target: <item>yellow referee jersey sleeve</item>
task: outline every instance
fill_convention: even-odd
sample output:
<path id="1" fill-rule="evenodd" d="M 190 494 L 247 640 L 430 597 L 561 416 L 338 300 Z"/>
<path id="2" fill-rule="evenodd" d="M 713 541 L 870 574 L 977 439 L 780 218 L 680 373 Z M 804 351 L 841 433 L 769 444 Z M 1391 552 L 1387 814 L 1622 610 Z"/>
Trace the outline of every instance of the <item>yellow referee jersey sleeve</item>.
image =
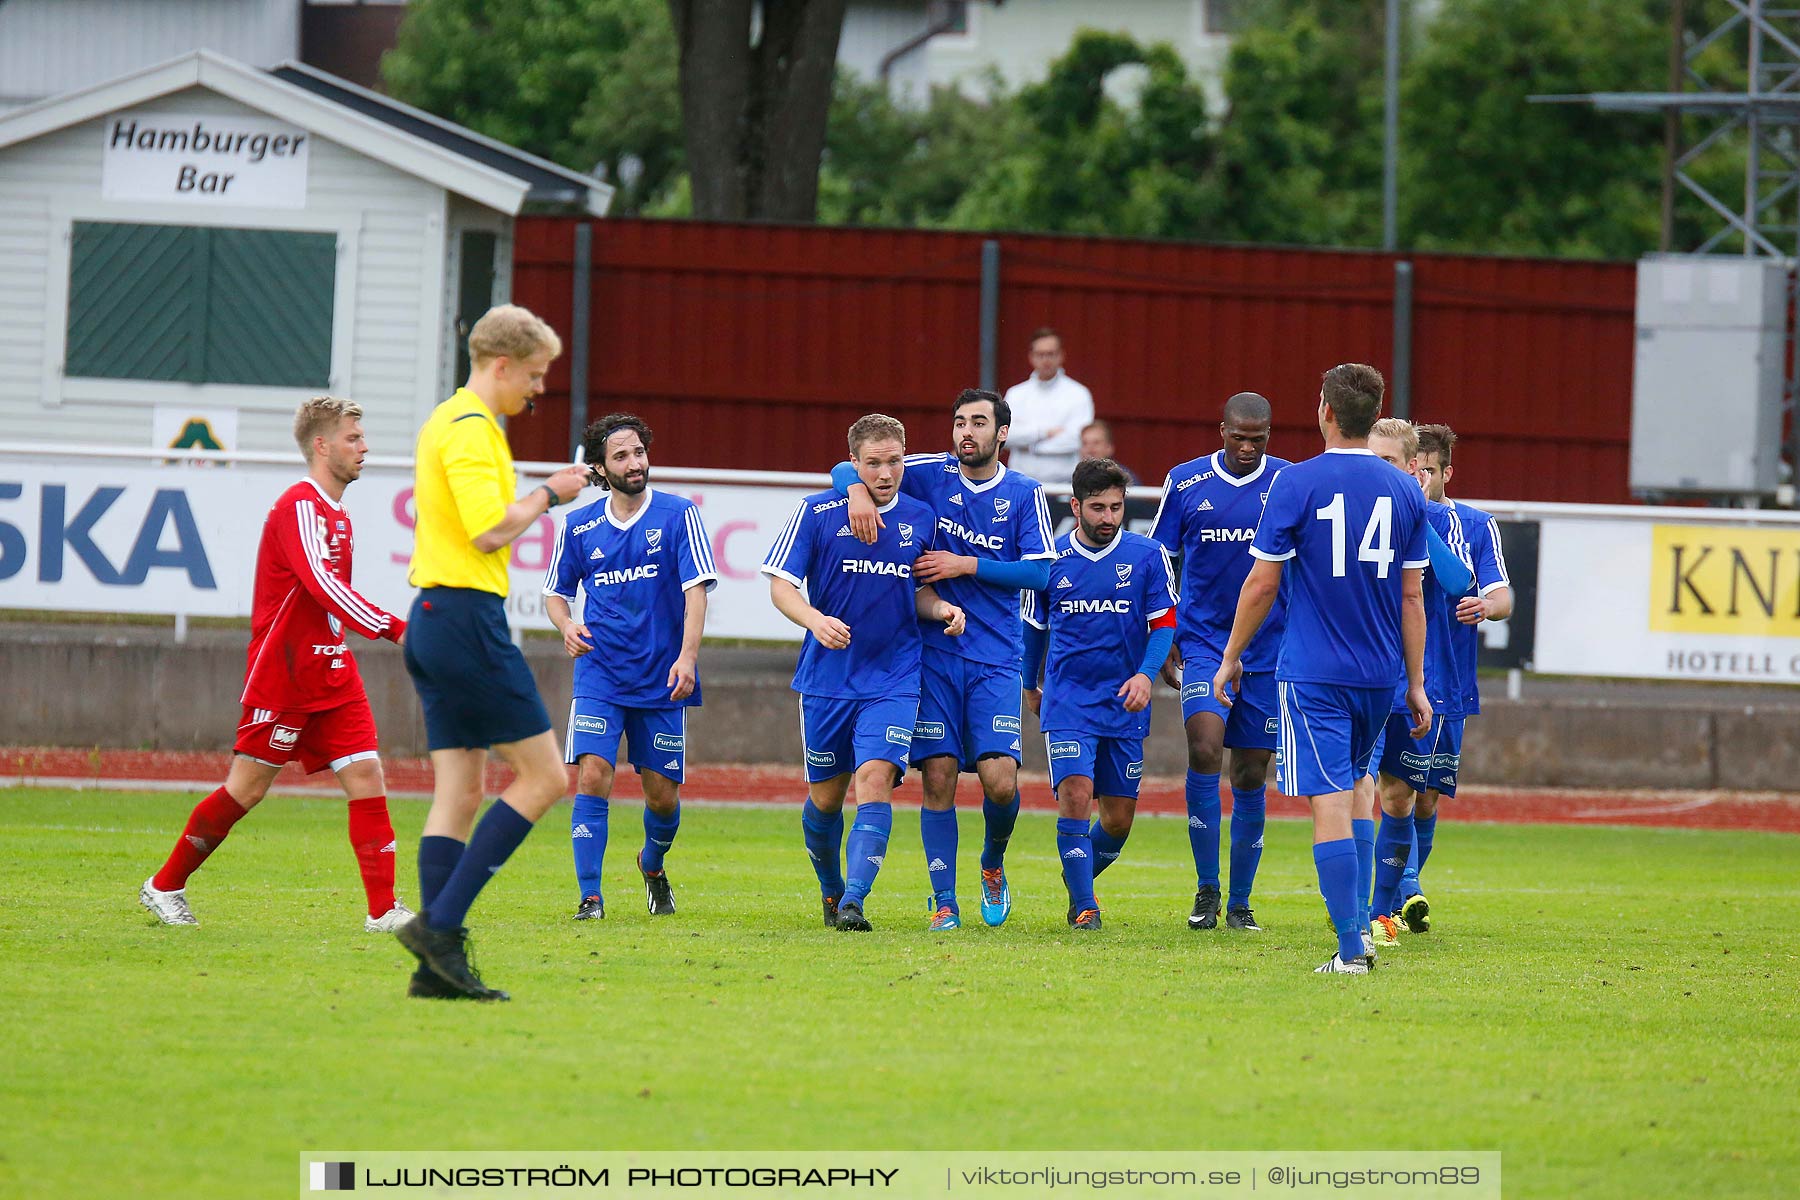
<path id="1" fill-rule="evenodd" d="M 415 543 L 408 576 L 414 587 L 455 587 L 489 591 L 504 597 L 509 593 L 508 564 L 510 546 L 483 553 L 472 545 L 473 539 L 499 523 L 516 496 L 517 480 L 509 444 L 491 412 L 476 394 L 464 387 L 437 407 L 421 431 L 416 452 L 415 485 Z"/>

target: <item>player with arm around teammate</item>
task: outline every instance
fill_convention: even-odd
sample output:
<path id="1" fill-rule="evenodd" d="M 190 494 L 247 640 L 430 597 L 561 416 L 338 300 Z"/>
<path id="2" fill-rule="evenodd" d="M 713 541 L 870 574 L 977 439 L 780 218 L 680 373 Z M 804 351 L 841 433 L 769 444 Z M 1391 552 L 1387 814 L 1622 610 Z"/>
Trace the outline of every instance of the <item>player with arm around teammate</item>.
<path id="1" fill-rule="evenodd" d="M 1453 596 L 1455 624 L 1450 631 L 1463 692 L 1462 715 L 1447 723 L 1443 739 L 1447 770 L 1440 770 L 1432 786 L 1418 796 L 1414 814 L 1412 845 L 1400 884 L 1397 914 L 1403 927 L 1418 934 L 1430 931 L 1430 906 L 1420 887 L 1419 874 L 1434 845 L 1439 798 L 1456 796 L 1465 721 L 1480 713 L 1478 673 L 1482 622 L 1507 620 L 1513 613 L 1513 600 L 1497 521 L 1491 514 L 1445 495 L 1447 486 L 1454 477 L 1453 450 L 1458 438 L 1446 424 L 1419 425 L 1420 446 L 1418 468 L 1428 499 L 1448 503 L 1458 515 L 1474 576 L 1475 594 Z"/>
<path id="2" fill-rule="evenodd" d="M 985 834 L 981 856 L 981 914 L 990 927 L 1004 923 L 1012 905 L 1003 860 L 1019 810 L 1017 771 L 1021 750 L 1020 685 L 1020 594 L 1042 587 L 1055 552 L 1048 506 L 1040 483 L 999 463 L 1011 418 L 1007 403 L 990 392 L 966 388 L 952 403 L 952 453 L 908 454 L 902 490 L 933 508 L 937 548 L 920 557 L 917 576 L 966 613 L 967 630 L 956 638 L 931 625 L 925 628 L 920 707 L 910 759 L 922 774 L 921 837 L 932 891 L 930 929 L 943 930 L 961 926 L 955 876 L 959 834 L 954 804 L 960 773 L 974 771 L 982 787 Z M 848 463 L 832 472 L 839 491 L 850 498 L 852 529 L 865 541 L 872 540 L 881 523 Z"/>
<path id="3" fill-rule="evenodd" d="M 915 578 L 915 561 L 935 543 L 931 509 L 901 491 L 905 454 L 904 426 L 892 417 L 873 413 L 856 421 L 847 433 L 851 458 L 884 523 L 872 546 L 852 534 L 848 500 L 831 490 L 804 498 L 759 569 L 770 578 L 771 600 L 779 612 L 806 631 L 792 685 L 799 694 L 802 736 L 809 795 L 802 812 L 803 839 L 819 883 L 826 926 L 845 931 L 869 931 L 864 905 L 885 856 L 892 825 L 891 795 L 906 767 L 919 706 L 920 622 L 941 622 L 952 637 L 964 631 L 964 612 Z M 856 817 L 845 846 L 842 808 L 853 776 L 857 787 Z"/>
<path id="4" fill-rule="evenodd" d="M 700 510 L 689 500 L 650 487 L 650 428 L 634 414 L 614 413 L 593 422 L 584 434 L 584 459 L 608 491 L 599 501 L 571 512 L 562 526 L 545 583 L 546 611 L 575 664 L 565 758 L 578 766 L 577 792 L 571 816 L 571 836 L 580 900 L 574 919 L 603 919 L 602 866 L 608 839 L 610 795 L 622 735 L 642 782 L 644 841 L 636 861 L 651 915 L 673 914 L 676 904 L 663 862 L 680 826 L 679 790 L 685 768 L 686 708 L 702 703 L 696 656 L 704 631 L 708 594 L 718 580 Z M 581 621 L 574 620 L 571 609 L 578 587 L 586 596 Z"/>
<path id="5" fill-rule="evenodd" d="M 265 519 L 255 566 L 252 627 L 235 753 L 226 783 L 198 804 L 165 864 L 140 890 L 140 902 L 167 925 L 197 925 L 185 897 L 186 882 L 247 812 L 261 802 L 283 765 L 297 759 L 308 773 L 332 768 L 349 799 L 349 835 L 365 887 L 367 932 L 390 932 L 413 914 L 394 897 L 395 838 L 387 807 L 375 725 L 358 667 L 344 635 L 347 628 L 366 638 L 402 642 L 407 623 L 364 598 L 351 588 L 353 539 L 350 519 L 341 502 L 346 487 L 360 477 L 367 450 L 359 404 L 323 395 L 299 406 L 293 432 L 307 462 L 307 476 L 280 495 Z"/>
<path id="6" fill-rule="evenodd" d="M 1197 870 L 1197 891 L 1188 924 L 1191 929 L 1216 929 L 1220 912 L 1221 771 L 1226 747 L 1231 749 L 1230 891 L 1225 913 L 1227 928 L 1260 932 L 1249 903 L 1265 830 L 1267 773 L 1276 745 L 1276 688 L 1274 671 L 1285 618 L 1279 598 L 1244 654 L 1245 670 L 1235 702 L 1228 706 L 1212 693 L 1212 681 L 1231 630 L 1239 591 L 1255 560 L 1248 552 L 1274 478 L 1289 462 L 1266 453 L 1272 418 L 1270 403 L 1258 393 L 1240 392 L 1226 402 L 1220 427 L 1222 449 L 1178 466 L 1167 477 L 1151 535 L 1180 560 L 1180 621 L 1165 680 L 1180 691 L 1188 755 L 1186 798 L 1190 846 Z"/>
<path id="7" fill-rule="evenodd" d="M 1285 575 L 1289 581 L 1287 623 L 1277 664 L 1280 787 L 1287 794 L 1306 797 L 1312 810 L 1315 866 L 1328 915 L 1338 938 L 1337 952 L 1317 971 L 1358 975 L 1368 973 L 1353 819 L 1373 820 L 1373 811 L 1361 812 L 1355 782 L 1364 775 L 1390 703 L 1394 679 L 1404 662 L 1413 735 L 1423 735 L 1432 717 L 1423 682 L 1424 620 L 1420 576 L 1427 559 L 1423 496 L 1416 484 L 1375 458 L 1366 444 L 1386 387 L 1378 371 L 1364 364 L 1343 364 L 1325 373 L 1317 412 L 1325 453 L 1284 469 L 1276 479 L 1250 551 L 1258 560 L 1243 584 L 1229 642 L 1213 682 L 1214 693 L 1230 701 L 1242 671 L 1242 655 L 1273 605 Z"/>
<path id="8" fill-rule="evenodd" d="M 1123 529 L 1127 478 L 1110 459 L 1080 462 L 1072 476 L 1075 528 L 1057 540 L 1058 555 L 1043 589 L 1026 595 L 1025 701 L 1039 716 L 1058 805 L 1057 846 L 1069 899 L 1068 922 L 1075 930 L 1100 930 L 1101 917 L 1093 880 L 1118 858 L 1131 830 L 1143 768 L 1143 741 L 1149 730 L 1151 681 L 1167 657 L 1175 634 L 1177 597 L 1167 553 L 1159 542 Z M 1098 812 L 1090 827 L 1088 816 L 1097 803 Z"/>

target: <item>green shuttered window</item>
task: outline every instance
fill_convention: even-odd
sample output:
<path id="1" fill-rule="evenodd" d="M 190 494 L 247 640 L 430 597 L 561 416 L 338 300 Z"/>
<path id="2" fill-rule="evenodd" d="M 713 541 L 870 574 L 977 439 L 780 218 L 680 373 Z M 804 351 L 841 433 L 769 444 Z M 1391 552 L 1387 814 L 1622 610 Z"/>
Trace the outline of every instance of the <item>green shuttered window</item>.
<path id="1" fill-rule="evenodd" d="M 75 222 L 72 232 L 65 372 L 68 376 L 195 383 L 324 388 L 329 384 L 337 253 L 335 235 L 329 233 Z"/>

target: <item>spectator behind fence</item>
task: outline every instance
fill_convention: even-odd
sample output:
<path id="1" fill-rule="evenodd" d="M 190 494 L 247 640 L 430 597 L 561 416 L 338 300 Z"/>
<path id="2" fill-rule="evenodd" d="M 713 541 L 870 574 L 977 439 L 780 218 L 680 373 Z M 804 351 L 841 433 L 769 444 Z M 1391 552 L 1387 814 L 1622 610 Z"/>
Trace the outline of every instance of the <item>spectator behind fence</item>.
<path id="1" fill-rule="evenodd" d="M 1081 429 L 1079 456 L 1081 461 L 1109 459 L 1126 475 L 1129 486 L 1140 486 L 1140 480 L 1136 473 L 1116 459 L 1114 443 L 1109 424 L 1101 420 L 1094 420 Z"/>
<path id="2" fill-rule="evenodd" d="M 1081 431 L 1095 419 L 1090 390 L 1063 372 L 1063 343 L 1056 330 L 1046 327 L 1035 331 L 1030 341 L 1031 376 L 1010 388 L 1004 397 L 1013 414 L 1008 439 L 1010 468 L 1054 487 L 1067 487 L 1080 454 Z"/>

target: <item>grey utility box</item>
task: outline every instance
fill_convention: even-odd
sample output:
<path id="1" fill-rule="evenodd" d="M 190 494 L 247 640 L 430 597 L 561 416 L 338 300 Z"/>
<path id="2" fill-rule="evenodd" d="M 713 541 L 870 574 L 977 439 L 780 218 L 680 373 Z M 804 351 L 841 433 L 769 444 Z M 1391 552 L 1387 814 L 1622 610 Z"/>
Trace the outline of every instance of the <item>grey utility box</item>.
<path id="1" fill-rule="evenodd" d="M 1773 494 L 1778 483 L 1790 265 L 1782 260 L 1718 256 L 1669 255 L 1644 257 L 1638 264 L 1630 478 L 1632 491 L 1756 495 Z"/>

